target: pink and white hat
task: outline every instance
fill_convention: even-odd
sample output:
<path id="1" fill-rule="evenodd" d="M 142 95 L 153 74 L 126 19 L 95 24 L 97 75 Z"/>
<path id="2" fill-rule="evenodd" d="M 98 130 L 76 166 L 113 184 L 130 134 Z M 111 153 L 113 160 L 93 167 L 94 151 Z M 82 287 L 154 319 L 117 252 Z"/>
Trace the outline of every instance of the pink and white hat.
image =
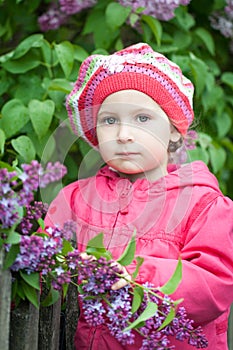
<path id="1" fill-rule="evenodd" d="M 96 148 L 98 144 L 96 133 L 96 120 L 99 108 L 105 99 L 112 93 L 123 90 L 132 89 L 145 93 L 160 105 L 171 121 L 181 134 L 185 136 L 194 116 L 192 105 L 192 101 L 194 89 L 193 84 L 182 73 L 181 68 L 161 54 L 156 52 L 148 45 L 144 43 L 140 43 L 126 48 L 111 55 L 93 55 L 88 57 L 81 65 L 78 78 L 72 91 L 67 97 L 66 106 L 73 131 L 84 138 L 92 147 Z"/>

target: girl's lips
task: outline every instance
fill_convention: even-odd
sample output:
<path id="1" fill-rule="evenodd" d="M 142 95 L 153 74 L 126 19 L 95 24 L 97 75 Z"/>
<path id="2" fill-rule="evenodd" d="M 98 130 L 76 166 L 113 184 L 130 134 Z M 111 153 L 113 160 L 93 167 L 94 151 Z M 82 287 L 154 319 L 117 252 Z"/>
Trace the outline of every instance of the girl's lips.
<path id="1" fill-rule="evenodd" d="M 118 152 L 116 155 L 119 157 L 133 157 L 139 155 L 139 153 L 137 152 Z"/>

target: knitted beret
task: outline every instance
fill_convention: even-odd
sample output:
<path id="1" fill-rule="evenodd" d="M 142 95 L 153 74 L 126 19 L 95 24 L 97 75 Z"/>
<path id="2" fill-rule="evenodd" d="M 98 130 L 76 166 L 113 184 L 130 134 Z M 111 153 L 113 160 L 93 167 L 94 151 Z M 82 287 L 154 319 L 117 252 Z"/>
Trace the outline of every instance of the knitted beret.
<path id="1" fill-rule="evenodd" d="M 194 88 L 192 83 L 182 73 L 181 68 L 161 54 L 156 52 L 148 45 L 144 43 L 139 43 L 119 51 L 111 55 L 90 55 L 81 65 L 78 78 L 71 93 L 67 96 L 66 105 L 72 128 L 75 133 L 82 136 L 92 147 L 96 148 L 98 144 L 96 133 L 96 121 L 99 108 L 105 99 L 111 94 L 118 91 L 130 89 L 136 90 L 144 93 L 153 99 L 163 110 L 167 115 L 171 122 L 178 130 L 183 135 L 185 135 L 189 126 L 192 122 L 194 115 L 192 105 L 192 101 Z"/>

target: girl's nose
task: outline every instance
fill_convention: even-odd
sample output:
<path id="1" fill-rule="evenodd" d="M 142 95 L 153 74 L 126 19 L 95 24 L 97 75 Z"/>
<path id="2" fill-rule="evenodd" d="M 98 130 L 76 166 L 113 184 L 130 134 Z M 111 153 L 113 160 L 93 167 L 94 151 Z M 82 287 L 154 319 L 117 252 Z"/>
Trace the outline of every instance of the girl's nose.
<path id="1" fill-rule="evenodd" d="M 133 142 L 134 140 L 133 131 L 131 126 L 126 124 L 120 124 L 119 127 L 117 137 L 117 142 L 120 143 L 124 143 Z"/>

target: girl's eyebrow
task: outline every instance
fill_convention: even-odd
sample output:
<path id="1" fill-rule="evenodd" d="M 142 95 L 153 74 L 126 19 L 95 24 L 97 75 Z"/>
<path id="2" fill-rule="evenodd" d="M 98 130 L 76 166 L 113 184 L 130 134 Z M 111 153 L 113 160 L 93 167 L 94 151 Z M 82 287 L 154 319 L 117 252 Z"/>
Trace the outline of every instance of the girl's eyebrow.
<path id="1" fill-rule="evenodd" d="M 132 113 L 138 113 L 136 114 L 143 113 L 156 113 L 156 111 L 145 107 L 141 108 L 142 107 L 138 108 L 140 109 L 136 108 L 133 111 L 132 109 Z M 100 115 L 108 113 L 111 114 L 117 114 L 117 112 L 115 111 L 113 111 L 109 108 L 105 108 L 107 109 L 102 109 L 101 112 L 98 113 L 98 116 L 102 116 Z"/>

